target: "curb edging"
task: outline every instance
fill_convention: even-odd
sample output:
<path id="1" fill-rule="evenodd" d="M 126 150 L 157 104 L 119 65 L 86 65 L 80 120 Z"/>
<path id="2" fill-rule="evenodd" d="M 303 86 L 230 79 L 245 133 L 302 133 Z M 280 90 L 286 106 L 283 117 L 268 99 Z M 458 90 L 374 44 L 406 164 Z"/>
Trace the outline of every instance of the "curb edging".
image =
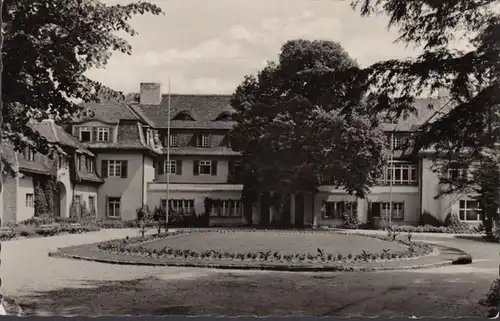
<path id="1" fill-rule="evenodd" d="M 53 252 L 49 252 L 48 256 L 103 263 L 121 265 L 152 266 L 177 267 L 208 268 L 230 270 L 260 270 L 277 271 L 300 272 L 359 272 L 382 271 L 396 271 L 421 269 L 441 267 L 443 266 L 452 265 L 452 261 L 442 261 L 434 263 L 410 265 L 404 266 L 387 266 L 369 267 L 351 266 L 347 267 L 341 266 L 304 266 L 282 265 L 271 265 L 267 264 L 249 265 L 239 265 L 211 263 L 191 263 L 169 262 L 135 262 L 122 260 L 99 258 L 95 258 L 65 253 L 60 250 Z"/>

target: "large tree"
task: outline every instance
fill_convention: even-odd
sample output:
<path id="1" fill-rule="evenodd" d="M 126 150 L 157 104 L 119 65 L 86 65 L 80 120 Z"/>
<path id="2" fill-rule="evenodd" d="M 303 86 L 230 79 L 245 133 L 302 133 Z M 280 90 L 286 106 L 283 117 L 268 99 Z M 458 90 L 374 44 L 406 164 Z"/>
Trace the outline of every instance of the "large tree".
<path id="1" fill-rule="evenodd" d="M 421 53 L 417 58 L 383 61 L 366 68 L 361 74 L 369 91 L 368 99 L 377 110 L 385 110 L 397 115 L 403 112 L 414 112 L 412 105 L 414 98 L 428 91 L 434 92 L 440 88 L 447 88 L 451 94 L 447 107 L 438 112 L 422 126 L 415 138 L 415 151 L 431 148 L 435 151 L 436 160 L 443 164 L 442 168 L 459 165 L 465 167 L 473 167 L 474 173 L 468 176 L 472 181 L 461 179 L 450 183 L 450 193 L 456 193 L 461 188 L 471 187 L 480 194 L 477 198 L 481 204 L 487 234 L 491 233 L 493 221 L 497 214 L 500 176 L 494 155 L 498 154 L 497 144 L 500 138 L 500 63 L 500 16 L 495 8 L 500 2 L 496 0 L 452 0 L 444 1 L 426 0 L 410 1 L 388 0 L 355 0 L 352 5 L 364 16 L 381 13 L 389 16 L 389 27 L 396 28 L 401 36 L 397 40 L 420 49 Z M 456 39 L 470 46 L 466 49 L 458 50 Z"/>
<path id="2" fill-rule="evenodd" d="M 232 103 L 237 112 L 236 118 L 238 123 L 232 132 L 234 147 L 243 153 L 242 166 L 246 174 L 245 188 L 274 191 L 278 196 L 274 205 L 280 218 L 286 220 L 282 212 L 289 195 L 297 193 L 315 193 L 321 184 L 330 184 L 344 187 L 350 193 L 363 198 L 368 189 L 375 183 L 383 168 L 385 139 L 376 119 L 363 105 L 361 93 L 354 78 L 343 72 L 358 67 L 338 43 L 330 41 L 292 40 L 282 46 L 278 62 L 271 62 L 255 76 L 247 76 L 234 93 Z"/>
<path id="3" fill-rule="evenodd" d="M 2 139 L 8 139 L 17 148 L 22 148 L 29 144 L 42 153 L 48 153 L 47 141 L 32 131 L 28 124 L 28 120 L 41 120 L 53 116 L 57 121 L 66 122 L 83 111 L 79 101 L 87 102 L 96 101 L 99 97 L 118 98 L 123 96 L 99 82 L 86 77 L 85 73 L 90 69 L 105 66 L 114 50 L 131 55 L 131 46 L 119 33 L 133 36 L 137 34 L 128 22 L 134 15 L 148 13 L 159 15 L 162 11 L 158 6 L 142 1 L 125 5 L 108 5 L 96 0 L 3 0 L 2 10 L 3 44 L 3 59 L 2 92 L 3 107 Z"/>

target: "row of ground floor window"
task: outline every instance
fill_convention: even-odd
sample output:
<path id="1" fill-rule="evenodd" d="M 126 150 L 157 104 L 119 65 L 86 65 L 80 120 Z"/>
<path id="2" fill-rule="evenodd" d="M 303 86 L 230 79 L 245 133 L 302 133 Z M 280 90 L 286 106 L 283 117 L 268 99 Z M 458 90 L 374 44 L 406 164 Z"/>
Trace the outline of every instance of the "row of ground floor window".
<path id="1" fill-rule="evenodd" d="M 481 220 L 476 201 L 468 197 L 458 199 L 450 197 L 436 200 L 432 199 L 423 200 L 418 187 L 392 188 L 392 195 L 383 188 L 376 188 L 364 199 L 357 199 L 353 196 L 346 195 L 344 191 L 325 186 L 315 195 L 309 194 L 295 195 L 288 200 L 282 212 L 277 211 L 273 206 L 272 195 L 268 193 L 260 193 L 251 204 L 242 201 L 242 186 L 225 184 L 170 184 L 168 205 L 172 212 L 187 214 L 206 215 L 210 217 L 210 225 L 269 225 L 276 222 L 300 226 L 323 225 L 339 226 L 343 224 L 342 215 L 346 213 L 358 216 L 360 223 L 372 222 L 378 218 L 390 216 L 396 224 L 418 225 L 422 211 L 428 211 L 439 220 L 444 221 L 448 213 L 456 213 L 462 221 L 477 223 Z M 96 186 L 95 190 L 77 188 L 72 191 L 61 186 L 61 191 L 56 195 L 54 215 L 65 217 L 75 214 L 80 217 L 85 210 L 94 213 L 98 219 L 109 219 L 132 220 L 136 219 L 136 211 L 144 203 L 152 209 L 159 207 L 167 208 L 166 183 L 149 183 L 144 197 L 133 197 L 136 195 L 103 195 Z M 34 216 L 35 196 L 33 190 L 20 184 L 17 190 L 17 223 Z M 76 206 L 76 213 L 70 214 L 69 207 L 73 203 L 85 206 Z M 208 210 L 206 199 L 211 200 Z"/>

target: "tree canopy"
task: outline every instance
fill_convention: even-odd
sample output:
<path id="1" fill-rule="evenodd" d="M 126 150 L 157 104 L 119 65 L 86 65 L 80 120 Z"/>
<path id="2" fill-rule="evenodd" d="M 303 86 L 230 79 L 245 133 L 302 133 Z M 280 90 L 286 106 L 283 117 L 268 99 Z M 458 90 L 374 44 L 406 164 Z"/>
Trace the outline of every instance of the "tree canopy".
<path id="1" fill-rule="evenodd" d="M 85 102 L 98 101 L 99 97 L 121 98 L 122 94 L 111 89 L 99 82 L 84 76 L 89 69 L 105 66 L 113 51 L 131 54 L 131 47 L 125 39 L 116 33 L 119 32 L 133 36 L 137 33 L 128 22 L 134 15 L 148 13 L 158 15 L 162 13 L 161 8 L 153 4 L 141 1 L 124 5 L 108 5 L 96 0 L 3 0 L 2 11 L 2 22 L 4 30 L 3 56 L 2 98 L 4 106 L 3 110 L 2 137 L 13 143 L 16 150 L 31 145 L 36 150 L 45 154 L 48 152 L 48 143 L 28 126 L 29 120 L 40 120 L 52 117 L 57 121 L 65 122 L 84 111 L 77 100 Z"/>
<path id="2" fill-rule="evenodd" d="M 364 80 L 368 94 L 367 99 L 378 110 L 386 110 L 398 115 L 404 112 L 415 112 L 412 105 L 415 98 L 428 90 L 433 93 L 440 88 L 446 88 L 450 91 L 449 103 L 446 108 L 439 111 L 421 127 L 415 138 L 415 151 L 431 148 L 435 151 L 435 157 L 443 163 L 441 168 L 447 168 L 458 165 L 467 167 L 473 164 L 478 172 L 468 177 L 473 180 L 459 180 L 451 184 L 450 193 L 475 183 L 474 190 L 482 195 L 478 196 L 490 226 L 485 227 L 491 231 L 491 223 L 498 207 L 498 183 L 495 189 L 493 182 L 500 182 L 498 167 L 492 166 L 500 136 L 500 63 L 500 17 L 498 9 L 499 0 L 456 0 L 442 1 L 428 0 L 410 1 L 388 0 L 355 0 L 352 4 L 362 15 L 383 14 L 389 16 L 389 27 L 399 30 L 399 41 L 421 49 L 421 54 L 413 59 L 395 59 L 376 63 L 359 73 Z M 467 44 L 466 49 L 458 49 L 457 41 Z M 486 195 L 495 195 L 494 199 Z M 488 185 L 489 191 L 484 191 Z"/>
<path id="3" fill-rule="evenodd" d="M 386 139 L 375 118 L 369 117 L 361 101 L 362 96 L 360 90 L 355 95 L 357 86 L 353 77 L 346 77 L 345 71 L 358 67 L 356 63 L 338 43 L 330 41 L 291 40 L 282 46 L 278 62 L 271 62 L 255 76 L 247 76 L 234 93 L 231 103 L 237 112 L 237 124 L 231 134 L 234 140 L 233 147 L 243 153 L 243 169 L 252 174 L 254 187 L 280 192 L 283 199 L 288 194 L 304 192 L 316 192 L 320 184 L 330 184 L 344 187 L 348 192 L 362 197 L 377 180 L 383 168 Z"/>

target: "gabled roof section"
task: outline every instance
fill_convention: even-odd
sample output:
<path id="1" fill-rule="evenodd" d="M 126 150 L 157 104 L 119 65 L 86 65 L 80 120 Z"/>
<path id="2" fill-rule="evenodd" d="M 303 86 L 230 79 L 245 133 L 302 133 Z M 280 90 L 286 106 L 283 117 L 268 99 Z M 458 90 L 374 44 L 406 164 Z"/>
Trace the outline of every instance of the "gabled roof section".
<path id="1" fill-rule="evenodd" d="M 87 103 L 83 104 L 83 107 L 88 110 L 90 110 L 94 113 L 94 117 L 81 117 L 73 120 L 76 123 L 80 123 L 88 121 L 96 120 L 112 124 L 117 124 L 121 120 L 133 120 L 142 122 L 147 123 L 147 119 L 143 119 L 140 114 L 129 106 L 123 101 L 118 101 L 106 100 L 101 102 L 93 103 Z"/>
<path id="2" fill-rule="evenodd" d="M 452 104 L 449 103 L 449 99 L 427 98 L 420 98 L 415 100 L 414 106 L 417 111 L 417 114 L 412 114 L 406 119 L 401 118 L 400 120 L 394 123 L 382 123 L 382 127 L 384 131 L 414 131 L 418 129 L 418 127 L 430 120 L 433 121 L 440 117 L 442 113 L 446 113 L 451 108 Z"/>
<path id="3" fill-rule="evenodd" d="M 221 121 L 214 121 L 222 112 L 230 107 L 230 103 L 231 95 L 202 94 L 204 95 L 170 94 L 171 110 L 171 115 L 175 116 L 183 111 L 187 111 L 194 119 L 193 121 L 187 120 L 171 120 L 171 128 L 211 129 L 230 129 L 234 126 L 235 122 Z M 137 102 L 133 103 L 129 103 L 132 108 L 141 112 L 153 123 L 155 128 L 166 128 L 168 121 L 168 95 L 163 95 L 160 105 L 142 105 Z M 137 95 L 130 95 L 130 97 L 137 97 Z"/>
<path id="4" fill-rule="evenodd" d="M 82 143 L 65 131 L 62 127 L 57 125 L 53 120 L 49 119 L 38 122 L 32 122 L 30 125 L 31 128 L 36 131 L 42 136 L 46 138 L 49 143 L 51 143 L 74 148 L 81 152 L 91 156 L 95 155 L 85 147 Z"/>

